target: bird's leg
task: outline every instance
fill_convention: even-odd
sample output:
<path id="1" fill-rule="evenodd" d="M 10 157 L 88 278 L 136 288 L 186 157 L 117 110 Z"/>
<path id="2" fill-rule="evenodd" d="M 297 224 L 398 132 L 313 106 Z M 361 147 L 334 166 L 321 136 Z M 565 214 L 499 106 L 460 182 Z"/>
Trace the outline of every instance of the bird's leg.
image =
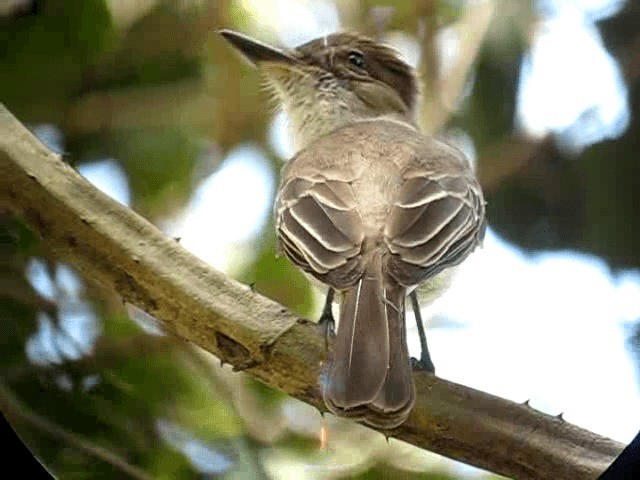
<path id="1" fill-rule="evenodd" d="M 335 322 L 332 311 L 332 307 L 335 291 L 334 289 L 330 287 L 327 292 L 327 294 L 324 307 L 318 323 L 319 326 L 324 328 L 325 336 L 325 341 L 326 349 L 328 352 L 329 344 L 329 338 L 334 336 Z"/>
<path id="2" fill-rule="evenodd" d="M 415 288 L 409 295 L 411 302 L 417 325 L 417 328 L 420 340 L 421 350 L 421 355 L 419 360 L 411 357 L 412 366 L 414 369 L 427 371 L 431 373 L 435 374 L 435 368 L 430 356 L 425 332 L 421 316 L 417 294 Z"/>

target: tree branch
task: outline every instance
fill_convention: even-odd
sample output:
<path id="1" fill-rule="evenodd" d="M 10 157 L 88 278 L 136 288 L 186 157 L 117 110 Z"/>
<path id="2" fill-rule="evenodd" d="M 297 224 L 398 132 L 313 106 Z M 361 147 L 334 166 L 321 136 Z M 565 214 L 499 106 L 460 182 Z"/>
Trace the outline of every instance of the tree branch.
<path id="1" fill-rule="evenodd" d="M 138 215 L 97 190 L 39 141 L 0 104 L 0 208 L 8 209 L 23 217 L 61 257 L 84 274 L 112 288 L 126 300 L 142 308 L 163 322 L 167 330 L 196 344 L 239 369 L 243 369 L 267 384 L 324 410 L 318 381 L 324 355 L 324 336 L 314 323 L 297 317 L 283 307 L 209 267 Z M 623 445 L 520 404 L 515 403 L 423 373 L 415 374 L 418 401 L 409 419 L 391 435 L 412 444 L 497 473 L 521 479 L 595 479 L 623 449 Z"/>

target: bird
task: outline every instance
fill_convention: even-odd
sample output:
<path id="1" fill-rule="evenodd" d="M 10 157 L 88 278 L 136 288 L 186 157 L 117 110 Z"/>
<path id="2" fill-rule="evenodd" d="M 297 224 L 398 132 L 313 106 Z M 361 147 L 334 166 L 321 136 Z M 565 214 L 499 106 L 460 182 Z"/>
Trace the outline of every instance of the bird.
<path id="1" fill-rule="evenodd" d="M 418 288 L 435 289 L 446 272 L 461 263 L 483 240 L 486 225 L 484 196 L 470 162 L 458 148 L 421 132 L 418 126 L 421 84 L 416 72 L 394 48 L 357 33 L 339 32 L 321 37 L 291 49 L 277 48 L 235 31 L 224 29 L 218 32 L 261 72 L 287 116 L 296 154 L 282 169 L 274 209 L 278 249 L 304 272 L 328 288 L 322 320 L 333 343 L 320 383 L 323 399 L 329 412 L 387 431 L 398 427 L 407 419 L 416 401 L 413 368 L 418 367 L 435 374 L 419 314 Z M 420 361 L 411 360 L 408 350 L 405 317 L 407 296 L 411 299 L 418 323 L 422 350 Z M 335 334 L 331 306 L 336 299 L 340 303 L 338 327 Z"/>

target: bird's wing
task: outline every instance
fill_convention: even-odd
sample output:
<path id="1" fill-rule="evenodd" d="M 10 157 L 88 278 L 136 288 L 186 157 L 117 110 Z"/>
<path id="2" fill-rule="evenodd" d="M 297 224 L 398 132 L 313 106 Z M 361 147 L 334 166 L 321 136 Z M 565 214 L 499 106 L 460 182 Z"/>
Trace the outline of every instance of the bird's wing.
<path id="1" fill-rule="evenodd" d="M 309 168 L 304 175 L 293 174 L 283 176 L 283 181 L 277 197 L 275 206 L 276 226 L 280 247 L 289 258 L 300 267 L 325 283 L 340 289 L 352 285 L 362 273 L 359 256 L 364 238 L 364 232 L 354 193 L 350 183 L 337 178 L 329 171 L 323 172 L 317 168 Z"/>
<path id="2" fill-rule="evenodd" d="M 485 205 L 481 190 L 469 165 L 461 152 L 440 142 L 434 141 L 418 154 L 407 164 L 402 173 L 403 180 L 398 190 L 388 216 L 384 231 L 385 243 L 392 254 L 387 262 L 389 273 L 403 285 L 414 285 L 442 271 L 463 261 L 466 257 L 483 239 L 485 226 Z"/>

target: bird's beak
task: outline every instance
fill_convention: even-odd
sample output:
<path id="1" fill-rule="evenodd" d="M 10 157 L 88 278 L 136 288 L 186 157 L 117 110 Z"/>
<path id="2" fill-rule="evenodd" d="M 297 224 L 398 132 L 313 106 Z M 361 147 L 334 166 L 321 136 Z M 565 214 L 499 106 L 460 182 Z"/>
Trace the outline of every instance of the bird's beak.
<path id="1" fill-rule="evenodd" d="M 243 34 L 231 30 L 223 29 L 218 31 L 224 38 L 255 66 L 260 67 L 264 65 L 271 64 L 286 66 L 296 64 L 297 60 L 286 52 L 257 41 Z"/>

